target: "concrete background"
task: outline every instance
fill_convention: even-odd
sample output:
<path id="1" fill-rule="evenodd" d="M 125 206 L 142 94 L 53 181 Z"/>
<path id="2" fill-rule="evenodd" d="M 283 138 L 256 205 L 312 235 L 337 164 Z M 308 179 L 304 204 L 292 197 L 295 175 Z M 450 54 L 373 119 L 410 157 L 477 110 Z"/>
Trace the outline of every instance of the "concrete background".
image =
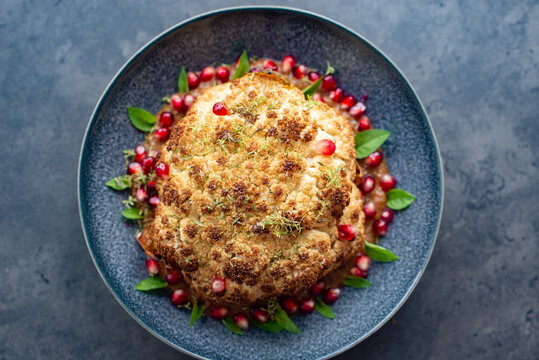
<path id="1" fill-rule="evenodd" d="M 445 209 L 438 242 L 427 271 L 409 300 L 389 323 L 357 347 L 336 358 L 347 359 L 530 359 L 539 357 L 538 229 L 539 225 L 538 167 L 539 109 L 539 3 L 535 1 L 428 1 L 408 3 L 385 1 L 313 1 L 303 2 L 278 1 L 273 3 L 298 7 L 324 14 L 359 31 L 389 55 L 405 73 L 418 92 L 429 113 L 441 147 L 446 179 Z M 0 9 L 0 144 L 1 148 L 0 267 L 0 359 L 177 359 L 188 358 L 150 335 L 123 311 L 99 278 L 86 248 L 80 226 L 76 198 L 76 170 L 82 136 L 93 107 L 113 75 L 136 50 L 161 31 L 188 17 L 220 7 L 247 4 L 239 1 L 106 1 L 102 0 L 42 1 L 3 0 Z"/>

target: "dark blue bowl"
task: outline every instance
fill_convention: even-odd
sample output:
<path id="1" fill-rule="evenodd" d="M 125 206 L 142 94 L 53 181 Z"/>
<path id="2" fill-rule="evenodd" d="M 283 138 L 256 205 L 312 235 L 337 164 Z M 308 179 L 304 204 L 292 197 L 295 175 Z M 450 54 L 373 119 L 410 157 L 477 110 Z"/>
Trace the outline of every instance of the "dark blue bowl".
<path id="1" fill-rule="evenodd" d="M 98 103 L 88 125 L 80 156 L 78 185 L 80 214 L 89 251 L 102 278 L 125 310 L 150 332 L 173 347 L 198 358 L 225 359 L 314 359 L 331 357 L 357 344 L 382 326 L 406 300 L 418 282 L 426 266 L 434 246 L 442 210 L 443 180 L 440 155 L 432 129 L 424 109 L 411 86 L 392 62 L 371 44 L 353 31 L 322 16 L 294 9 L 271 7 L 250 7 L 220 10 L 193 18 L 175 26 L 158 36 L 139 51 L 126 63 L 108 86 Z M 388 234 L 381 243 L 398 254 L 401 260 L 390 264 L 376 264 L 368 276 L 374 285 L 368 289 L 360 290 L 345 288 L 340 299 L 333 307 L 337 319 L 330 320 L 315 314 L 293 318 L 303 333 L 295 334 L 284 332 L 273 334 L 250 328 L 243 337 L 234 335 L 229 330 L 212 320 L 203 318 L 189 329 L 189 312 L 176 310 L 165 295 L 146 294 L 135 291 L 134 284 L 146 276 L 143 261 L 145 257 L 134 237 L 136 229 L 124 223 L 120 215 L 125 194 L 115 192 L 105 187 L 105 182 L 122 172 L 124 164 L 121 150 L 131 148 L 142 140 L 142 134 L 132 127 L 127 117 L 126 106 L 137 106 L 156 112 L 160 107 L 160 98 L 175 91 L 179 66 L 184 65 L 189 69 L 200 69 L 207 64 L 232 62 L 243 48 L 252 56 L 280 58 L 287 53 L 295 54 L 300 62 L 324 70 L 327 59 L 337 69 L 341 84 L 346 91 L 355 94 L 369 93 L 369 115 L 375 127 L 389 130 L 392 134 L 384 148 L 391 173 L 399 179 L 399 187 L 417 195 L 417 201 L 408 209 L 397 214 Z"/>

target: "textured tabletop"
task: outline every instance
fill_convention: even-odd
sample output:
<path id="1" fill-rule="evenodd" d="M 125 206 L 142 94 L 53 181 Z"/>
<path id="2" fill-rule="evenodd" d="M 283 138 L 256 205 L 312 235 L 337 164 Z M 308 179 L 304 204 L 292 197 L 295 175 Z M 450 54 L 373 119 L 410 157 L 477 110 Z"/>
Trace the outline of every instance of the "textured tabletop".
<path id="1" fill-rule="evenodd" d="M 429 265 L 416 290 L 394 318 L 371 337 L 336 359 L 533 359 L 539 354 L 539 198 L 537 191 L 539 183 L 539 5 L 538 1 L 487 2 L 424 1 L 406 5 L 396 1 L 312 1 L 302 3 L 279 1 L 272 4 L 300 7 L 335 19 L 361 33 L 392 58 L 415 87 L 429 114 L 441 148 L 445 174 L 445 205 L 439 238 Z M 223 7 L 248 4 L 236 1 L 44 1 L 3 0 L 0 9 L 0 131 L 2 203 L 0 210 L 1 245 L 0 260 L 0 359 L 185 359 L 189 358 L 156 339 L 135 322 L 113 298 L 98 275 L 87 250 L 80 225 L 76 193 L 76 171 L 82 137 L 94 105 L 115 73 L 134 52 L 161 31 L 193 15 Z"/>

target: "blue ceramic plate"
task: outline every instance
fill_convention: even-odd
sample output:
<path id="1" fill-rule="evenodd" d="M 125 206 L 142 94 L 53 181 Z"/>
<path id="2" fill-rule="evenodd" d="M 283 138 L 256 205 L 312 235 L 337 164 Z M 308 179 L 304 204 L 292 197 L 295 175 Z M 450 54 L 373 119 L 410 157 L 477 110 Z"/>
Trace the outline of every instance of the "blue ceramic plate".
<path id="1" fill-rule="evenodd" d="M 424 109 L 411 86 L 391 61 L 360 35 L 345 27 L 319 15 L 293 9 L 270 7 L 251 7 L 220 10 L 199 16 L 176 25 L 149 42 L 128 61 L 114 78 L 100 99 L 90 120 L 81 151 L 78 183 L 81 220 L 89 251 L 101 276 L 121 305 L 147 330 L 171 346 L 198 358 L 225 359 L 314 359 L 331 357 L 357 344 L 383 325 L 401 306 L 419 281 L 433 249 L 441 216 L 443 192 L 441 161 L 434 134 Z M 145 257 L 134 238 L 136 228 L 125 224 L 120 214 L 125 193 L 114 192 L 104 186 L 106 181 L 122 172 L 124 162 L 122 151 L 140 142 L 143 137 L 128 121 L 126 106 L 137 106 L 156 112 L 160 107 L 161 98 L 175 91 L 178 72 L 181 65 L 189 69 L 202 69 L 206 64 L 232 62 L 244 48 L 251 56 L 281 58 L 288 53 L 294 54 L 300 62 L 323 70 L 328 59 L 337 70 L 341 86 L 351 94 L 369 93 L 368 109 L 374 127 L 389 130 L 392 135 L 383 147 L 391 172 L 399 181 L 399 186 L 416 195 L 417 201 L 406 210 L 397 214 L 383 245 L 394 251 L 402 260 L 388 264 L 376 264 L 368 276 L 374 285 L 370 288 L 361 290 L 345 288 L 340 299 L 333 307 L 337 319 L 329 320 L 317 314 L 295 317 L 294 321 L 302 330 L 301 334 L 282 332 L 274 334 L 251 328 L 242 336 L 237 336 L 213 320 L 202 318 L 192 328 L 188 327 L 190 313 L 170 307 L 169 297 L 136 292 L 133 285 L 146 276 L 143 261 Z"/>

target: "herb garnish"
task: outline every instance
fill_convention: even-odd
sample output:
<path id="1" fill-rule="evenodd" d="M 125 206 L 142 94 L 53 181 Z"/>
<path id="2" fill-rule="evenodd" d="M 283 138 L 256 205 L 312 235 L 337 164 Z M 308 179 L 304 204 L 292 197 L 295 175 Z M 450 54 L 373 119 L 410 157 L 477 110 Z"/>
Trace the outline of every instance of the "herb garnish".
<path id="1" fill-rule="evenodd" d="M 323 178 L 327 181 L 327 185 L 335 187 L 335 188 L 340 186 L 341 176 L 340 178 L 340 173 L 344 166 L 340 166 L 336 169 L 327 168 L 322 164 L 324 168 L 323 173 L 324 171 Z"/>
<path id="2" fill-rule="evenodd" d="M 145 132 L 150 132 L 157 120 L 154 115 L 143 109 L 134 107 L 128 107 L 127 109 L 129 118 L 133 126 L 139 130 Z"/>
<path id="3" fill-rule="evenodd" d="M 239 335 L 243 335 L 243 333 L 240 327 L 238 326 L 237 326 L 232 317 L 226 317 L 226 318 L 222 320 L 223 324 L 228 328 L 235 334 Z"/>
<path id="4" fill-rule="evenodd" d="M 189 326 L 192 326 L 203 314 L 204 306 L 203 302 L 199 301 L 194 304 L 191 314 L 190 322 Z"/>
<path id="5" fill-rule="evenodd" d="M 149 291 L 164 288 L 168 285 L 167 284 L 162 278 L 153 276 L 142 280 L 138 283 L 135 285 L 135 289 L 139 291 Z"/>
<path id="6" fill-rule="evenodd" d="M 282 327 L 286 330 L 293 333 L 300 333 L 301 331 L 293 322 L 289 317 L 285 311 L 280 307 L 279 307 L 275 313 L 274 317 L 276 322 Z"/>
<path id="7" fill-rule="evenodd" d="M 386 140 L 390 136 L 390 132 L 384 130 L 376 129 L 372 129 L 359 132 L 355 136 L 355 145 L 357 157 L 358 159 L 362 159 L 368 156 L 373 152 L 377 150 Z"/>
<path id="8" fill-rule="evenodd" d="M 348 275 L 344 281 L 344 285 L 359 289 L 366 288 L 372 286 L 372 283 L 371 283 L 367 280 L 361 277 L 349 276 Z"/>
<path id="9" fill-rule="evenodd" d="M 315 310 L 320 314 L 325 317 L 330 319 L 334 319 L 335 317 L 334 313 L 333 312 L 330 307 L 317 297 L 315 300 Z"/>
<path id="10" fill-rule="evenodd" d="M 386 193 L 387 201 L 387 205 L 390 209 L 397 210 L 401 210 L 406 208 L 416 200 L 415 196 L 403 190 L 399 189 L 393 189 Z"/>
<path id="11" fill-rule="evenodd" d="M 249 72 L 250 68 L 249 59 L 246 50 L 244 50 L 240 57 L 237 67 L 232 80 L 238 79 L 244 75 Z"/>
<path id="12" fill-rule="evenodd" d="M 373 260 L 380 262 L 391 262 L 400 259 L 396 255 L 389 250 L 379 245 L 369 243 L 369 242 L 365 241 L 364 246 L 365 244 L 365 251 L 368 256 Z"/>
<path id="13" fill-rule="evenodd" d="M 283 330 L 283 327 L 275 321 L 271 320 L 268 321 L 263 323 L 255 320 L 251 320 L 251 322 L 254 326 L 269 332 L 271 332 L 275 333 L 280 331 Z"/>
<path id="14" fill-rule="evenodd" d="M 131 182 L 132 178 L 130 175 L 126 175 L 122 176 L 119 176 L 112 179 L 107 182 L 106 185 L 107 186 L 115 190 L 124 190 L 130 187 L 131 187 L 132 181 Z"/>
<path id="15" fill-rule="evenodd" d="M 316 93 L 320 86 L 323 80 L 323 76 L 320 76 L 317 80 L 307 87 L 307 88 L 303 89 L 303 93 L 308 100 L 308 96 L 311 96 Z M 328 60 L 327 65 L 327 67 L 325 75 L 334 74 L 335 70 L 330 64 Z"/>
<path id="16" fill-rule="evenodd" d="M 136 208 L 125 208 L 121 213 L 124 218 L 131 220 L 135 220 L 142 219 L 143 217 L 142 211 Z"/>
<path id="17" fill-rule="evenodd" d="M 273 234 L 279 238 L 285 235 L 296 233 L 301 233 L 302 230 L 301 221 L 293 220 L 278 214 L 272 214 L 267 216 L 257 224 L 264 229 L 268 226 L 271 226 L 273 230 Z"/>
<path id="18" fill-rule="evenodd" d="M 182 93 L 188 93 L 189 91 L 189 87 L 188 80 L 185 68 L 186 67 L 182 66 L 178 78 L 177 85 L 178 87 L 178 91 Z"/>

